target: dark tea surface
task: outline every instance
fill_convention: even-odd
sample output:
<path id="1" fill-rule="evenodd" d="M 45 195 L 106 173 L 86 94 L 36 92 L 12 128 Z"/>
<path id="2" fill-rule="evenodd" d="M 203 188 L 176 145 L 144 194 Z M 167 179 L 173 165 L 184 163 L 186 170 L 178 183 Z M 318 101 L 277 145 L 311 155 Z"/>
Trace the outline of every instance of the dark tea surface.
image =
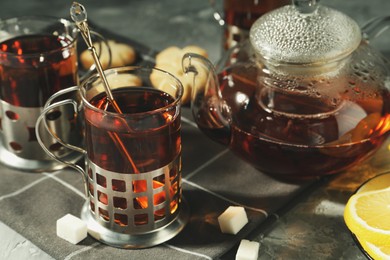
<path id="1" fill-rule="evenodd" d="M 1 99 L 15 106 L 28 107 L 42 107 L 48 98 L 57 91 L 76 84 L 77 82 L 77 59 L 72 39 L 51 35 L 23 35 L 5 41 L 0 44 L 0 75 L 1 79 L 0 94 Z"/>
<path id="2" fill-rule="evenodd" d="M 2 52 L 6 52 L 11 53 L 16 55 L 37 54 L 49 52 L 64 47 L 68 46 L 72 41 L 69 39 L 61 37 L 58 37 L 54 35 L 22 35 L 24 36 L 19 36 L 15 38 L 10 39 L 1 43 L 0 46 Z"/>
<path id="3" fill-rule="evenodd" d="M 126 151 L 131 157 L 135 165 L 139 172 L 146 172 L 160 168 L 173 161 L 180 152 L 181 147 L 180 130 L 180 115 L 177 107 L 164 108 L 173 103 L 174 99 L 169 95 L 164 92 L 150 88 L 131 87 L 118 90 L 113 90 L 113 96 L 124 115 L 115 114 L 105 115 L 101 112 L 104 111 L 114 112 L 113 108 L 109 103 L 104 93 L 93 98 L 90 103 L 97 108 L 102 110 L 98 112 L 88 108 L 85 109 L 86 123 L 86 139 L 89 157 L 94 163 L 107 170 L 123 173 L 137 173 L 132 168 L 128 158 L 123 152 L 121 147 L 125 147 Z M 121 140 L 122 144 L 117 143 L 112 136 L 113 132 Z"/>
<path id="4" fill-rule="evenodd" d="M 371 94 L 359 93 L 355 84 L 341 95 L 336 95 L 338 88 L 334 86 L 326 86 L 326 91 L 331 97 L 334 93 L 337 98 L 329 98 L 298 93 L 294 94 L 260 85 L 247 79 L 256 79 L 257 69 L 246 69 L 246 71 L 235 71 L 234 67 L 229 71 L 225 71 L 218 75 L 223 97 L 231 109 L 230 127 L 218 126 L 215 119 L 219 117 L 207 106 L 201 107 L 196 116 L 200 129 L 213 139 L 231 147 L 232 151 L 264 172 L 291 178 L 303 178 L 328 174 L 338 172 L 358 163 L 373 153 L 387 139 L 390 123 L 390 95 L 386 88 Z M 359 86 L 360 91 L 366 86 Z M 211 104 L 211 100 L 204 104 Z"/>

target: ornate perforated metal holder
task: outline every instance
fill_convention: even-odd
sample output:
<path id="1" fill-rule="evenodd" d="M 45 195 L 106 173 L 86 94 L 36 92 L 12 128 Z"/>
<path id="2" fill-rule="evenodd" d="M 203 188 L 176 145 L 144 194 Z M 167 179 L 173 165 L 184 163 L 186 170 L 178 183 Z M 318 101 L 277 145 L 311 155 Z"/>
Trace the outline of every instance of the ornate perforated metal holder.
<path id="1" fill-rule="evenodd" d="M 180 98 L 183 92 L 182 85 L 175 77 L 164 71 L 154 68 L 132 67 L 120 67 L 104 71 L 105 75 L 115 91 L 126 91 L 135 87 L 116 79 L 125 76 L 134 76 L 142 80 L 144 91 L 155 88 L 149 84 L 152 73 L 165 82 L 166 94 L 172 96 L 172 102 L 160 108 L 136 113 L 119 113 L 105 110 L 92 104 L 93 100 L 106 97 L 100 76 L 94 75 L 84 81 L 80 87 L 72 87 L 59 92 L 51 97 L 37 121 L 37 127 L 60 108 L 66 106 L 73 107 L 75 113 L 84 118 L 86 143 L 84 148 L 71 145 L 62 140 L 58 140 L 64 146 L 82 154 L 85 160 L 85 169 L 77 164 L 63 160 L 50 151 L 37 132 L 37 138 L 43 150 L 54 159 L 78 171 L 82 177 L 85 189 L 86 202 L 82 210 L 81 217 L 87 222 L 89 235 L 111 246 L 126 248 L 141 248 L 153 246 L 169 240 L 180 232 L 188 221 L 189 215 L 187 205 L 182 197 L 181 178 Z M 75 91 L 79 92 L 82 100 L 80 105 L 73 99 L 69 99 L 53 102 L 59 97 Z M 54 130 L 47 126 L 48 133 L 56 139 Z"/>
<path id="2" fill-rule="evenodd" d="M 81 212 L 81 218 L 87 222 L 89 234 L 96 239 L 112 246 L 124 248 L 141 248 L 153 246 L 169 240 L 183 229 L 189 218 L 186 204 L 182 197 L 181 180 L 181 145 L 180 122 L 180 101 L 183 94 L 183 85 L 172 75 L 156 68 L 130 67 L 121 67 L 103 71 L 97 54 L 92 42 L 87 22 L 87 14 L 83 6 L 74 1 L 71 10 L 71 15 L 79 29 L 93 57 L 98 73 L 85 79 L 80 86 L 72 87 L 56 93 L 49 99 L 37 121 L 37 128 L 44 121 L 48 133 L 65 147 L 83 154 L 85 159 L 85 170 L 78 165 L 60 158 L 50 151 L 37 131 L 37 139 L 43 150 L 54 159 L 78 171 L 82 176 L 87 200 Z M 66 105 L 71 106 L 78 115 L 80 111 L 85 125 L 85 148 L 72 145 L 60 139 L 47 122 L 47 117 Z M 58 98 L 76 91 L 82 96 L 80 106 L 73 98 L 55 102 Z M 151 83 L 151 77 L 156 77 L 164 83 L 164 92 L 155 88 Z M 120 107 L 112 92 L 116 91 L 122 102 Z M 123 113 L 123 107 L 128 109 L 128 113 Z M 154 96 L 150 101 L 148 96 Z M 130 79 L 137 79 L 136 83 Z"/>
<path id="3" fill-rule="evenodd" d="M 43 108 L 44 104 L 50 95 L 62 88 L 66 88 L 76 84 L 78 80 L 77 69 L 77 54 L 76 43 L 78 32 L 74 24 L 70 21 L 53 17 L 23 16 L 0 21 L 1 42 L 5 46 L 7 41 L 14 39 L 22 39 L 26 37 L 35 37 L 40 36 L 55 37 L 54 42 L 64 38 L 62 45 L 50 50 L 44 49 L 26 53 L 21 50 L 17 53 L 9 48 L 1 48 L 0 53 L 1 79 L 0 116 L 0 162 L 10 167 L 32 172 L 50 171 L 64 167 L 50 158 L 40 147 L 35 137 L 35 122 Z M 69 127 L 73 119 L 73 112 L 66 108 L 62 108 L 60 116 L 50 120 L 51 127 L 57 129 L 69 143 L 78 144 L 83 141 L 78 129 Z M 43 139 L 54 153 L 69 160 L 78 160 L 80 156 L 66 149 L 61 149 L 55 139 L 42 132 Z M 20 43 L 22 49 L 25 43 Z M 43 39 L 34 38 L 38 41 Z"/>

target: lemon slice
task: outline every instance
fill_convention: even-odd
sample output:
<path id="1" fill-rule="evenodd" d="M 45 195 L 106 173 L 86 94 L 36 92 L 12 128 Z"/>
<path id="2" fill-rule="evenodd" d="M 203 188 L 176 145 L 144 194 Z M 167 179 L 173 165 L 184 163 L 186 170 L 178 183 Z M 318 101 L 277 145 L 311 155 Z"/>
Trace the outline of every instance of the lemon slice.
<path id="1" fill-rule="evenodd" d="M 390 173 L 386 172 L 378 175 L 372 178 L 362 185 L 357 191 L 357 193 L 359 193 L 369 191 L 384 189 L 390 187 Z"/>
<path id="2" fill-rule="evenodd" d="M 371 257 L 374 259 L 390 259 L 390 245 L 384 246 L 376 246 L 376 245 L 366 241 L 362 240 L 361 239 L 360 243 L 363 248 L 369 255 Z"/>
<path id="3" fill-rule="evenodd" d="M 377 246 L 384 245 L 390 245 L 390 188 L 371 191 L 361 192 L 352 196 L 349 200 L 345 208 L 344 217 L 345 222 L 349 229 L 359 238 L 369 242 Z"/>

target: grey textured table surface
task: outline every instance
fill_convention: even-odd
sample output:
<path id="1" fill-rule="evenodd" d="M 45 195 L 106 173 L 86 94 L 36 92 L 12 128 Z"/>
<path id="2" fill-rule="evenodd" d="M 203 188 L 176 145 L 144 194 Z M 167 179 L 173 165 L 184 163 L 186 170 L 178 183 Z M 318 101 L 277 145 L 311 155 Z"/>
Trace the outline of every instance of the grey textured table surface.
<path id="1" fill-rule="evenodd" d="M 366 259 L 356 246 L 344 224 L 342 216 L 345 203 L 353 191 L 366 179 L 386 169 L 390 164 L 386 158 L 388 153 L 386 144 L 377 156 L 364 164 L 336 177 L 317 183 L 300 195 L 293 199 L 279 219 L 263 223 L 261 228 L 248 233 L 245 237 L 261 242 L 259 259 Z M 157 51 L 171 45 L 184 46 L 190 44 L 196 44 L 206 49 L 214 62 L 218 60 L 221 52 L 220 43 L 222 31 L 212 17 L 213 12 L 207 0 L 197 1 L 171 0 L 154 1 L 150 0 L 98 0 L 79 1 L 86 6 L 90 18 L 98 26 L 135 40 Z M 52 259 L 54 255 L 46 253 L 44 247 L 36 245 L 0 221 L 0 259 Z M 2 0 L 0 4 L 0 18 L 5 18 L 31 14 L 69 17 L 69 7 L 72 1 L 48 0 Z M 334 7 L 346 13 L 363 25 L 369 18 L 390 13 L 390 0 L 356 0 L 352 1 L 324 0 L 320 3 Z M 176 247 L 171 247 L 173 253 L 184 259 L 207 259 L 207 251 L 193 256 Z M 72 254 L 67 254 L 66 259 L 88 259 L 88 253 L 84 257 L 81 253 L 97 246 L 92 244 Z M 146 251 L 140 251 L 132 256 L 140 259 L 150 257 Z M 221 257 L 225 259 L 234 259 L 235 247 Z M 236 171 L 245 170 L 251 172 L 246 164 L 240 163 Z M 112 252 L 102 249 L 102 259 L 110 256 Z M 0 200 L 5 199 L 1 195 L 7 191 L 0 191 Z M 156 259 L 161 259 L 161 254 L 152 256 Z M 215 147 L 216 151 L 221 152 L 220 147 Z M 203 182 L 195 178 L 193 181 Z"/>

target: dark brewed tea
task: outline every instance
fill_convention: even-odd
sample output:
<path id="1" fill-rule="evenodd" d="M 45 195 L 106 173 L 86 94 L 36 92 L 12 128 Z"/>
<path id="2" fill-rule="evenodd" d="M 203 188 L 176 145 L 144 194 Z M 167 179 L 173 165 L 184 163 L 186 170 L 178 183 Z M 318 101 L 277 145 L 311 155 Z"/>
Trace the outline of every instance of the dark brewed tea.
<path id="1" fill-rule="evenodd" d="M 225 20 L 228 25 L 233 25 L 246 30 L 249 30 L 252 24 L 262 15 L 272 10 L 282 6 L 291 3 L 287 0 L 228 0 L 224 0 L 224 8 Z"/>
<path id="2" fill-rule="evenodd" d="M 225 38 L 226 40 L 224 48 L 227 49 L 233 46 L 233 43 L 244 41 L 247 38 L 249 30 L 254 22 L 262 15 L 272 10 L 282 6 L 290 3 L 290 0 L 224 0 L 224 19 L 227 25 L 225 29 Z M 232 43 L 229 41 L 234 41 Z"/>
<path id="3" fill-rule="evenodd" d="M 73 46 L 73 39 L 61 37 L 53 35 L 23 35 L 5 41 L 0 44 L 0 98 L 6 102 L 16 106 L 27 107 L 42 107 L 48 98 L 57 91 L 77 84 L 77 60 L 75 48 Z"/>
<path id="4" fill-rule="evenodd" d="M 110 171 L 125 173 L 136 173 L 121 150 L 117 148 L 119 144 L 114 143 L 111 134 L 113 133 L 117 134 L 123 145 L 127 150 L 139 172 L 146 172 L 158 169 L 170 163 L 180 152 L 181 147 L 180 130 L 180 118 L 176 114 L 176 109 L 171 109 L 160 113 L 140 114 L 165 107 L 173 102 L 173 98 L 164 92 L 155 89 L 147 88 L 138 88 L 134 87 L 112 91 L 114 97 L 124 115 L 129 114 L 134 116 L 138 122 L 130 122 L 122 121 L 117 118 L 114 120 L 104 117 L 92 110 L 86 108 L 86 139 L 88 150 L 88 156 L 94 163 L 103 168 Z M 114 112 L 113 108 L 107 100 L 105 95 L 98 96 L 89 101 L 94 106 L 105 111 Z"/>
<path id="5" fill-rule="evenodd" d="M 85 109 L 86 127 L 86 146 L 89 159 L 106 170 L 126 174 L 133 174 L 149 172 L 165 166 L 172 162 L 181 153 L 180 116 L 177 106 L 167 107 L 175 101 L 172 96 L 156 89 L 148 88 L 131 87 L 118 89 L 112 91 L 115 100 L 123 113 L 123 117 L 118 114 L 107 117 L 100 112 L 87 108 Z M 114 109 L 107 99 L 105 93 L 94 97 L 90 102 L 95 107 L 115 114 Z M 147 191 L 146 181 L 135 181 L 132 188 L 136 193 Z M 134 201 L 134 208 L 148 208 L 147 196 Z M 160 193 L 154 196 L 154 204 L 157 205 L 165 200 L 165 193 Z M 153 183 L 153 189 L 160 188 L 166 180 L 155 179 Z M 164 209 L 155 212 L 155 219 L 163 217 L 165 213 Z M 178 201 L 173 201 L 170 206 L 171 213 L 177 209 Z M 134 221 L 139 224 L 144 221 L 142 215 Z M 173 186 L 169 192 L 172 197 L 177 191 Z M 114 201 L 117 207 L 121 207 L 121 200 Z M 113 182 L 113 190 L 121 190 L 121 186 L 116 188 Z M 178 173 L 171 173 L 174 178 Z M 117 224 L 122 224 L 120 219 Z M 122 204 L 123 208 L 127 206 Z"/>
<path id="6" fill-rule="evenodd" d="M 386 139 L 390 125 L 390 96 L 387 90 L 370 95 L 358 95 L 355 84 L 350 80 L 350 94 L 346 91 L 339 97 L 334 99 L 325 97 L 321 98 L 319 93 L 310 95 L 297 91 L 297 93 L 286 93 L 278 87 L 270 88 L 264 86 L 257 86 L 257 82 L 252 82 L 248 79 L 258 79 L 256 68 L 238 72 L 233 68 L 229 71 L 225 71 L 218 75 L 223 97 L 231 110 L 231 127 L 216 124 L 218 116 L 207 105 L 200 108 L 197 115 L 199 127 L 214 140 L 230 146 L 233 151 L 262 171 L 290 178 L 302 178 L 328 174 L 340 171 L 357 163 L 371 155 Z M 326 86 L 328 92 L 333 86 Z"/>

